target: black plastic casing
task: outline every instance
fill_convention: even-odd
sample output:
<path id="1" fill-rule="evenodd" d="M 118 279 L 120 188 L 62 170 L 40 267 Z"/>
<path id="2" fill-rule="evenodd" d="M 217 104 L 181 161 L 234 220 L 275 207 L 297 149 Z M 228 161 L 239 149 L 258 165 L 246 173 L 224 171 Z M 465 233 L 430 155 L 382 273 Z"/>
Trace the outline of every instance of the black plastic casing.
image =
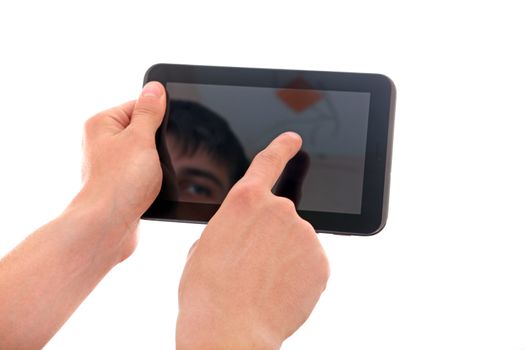
<path id="1" fill-rule="evenodd" d="M 156 64 L 145 73 L 144 84 L 150 81 L 159 81 L 165 86 L 170 82 L 282 88 L 294 77 L 300 76 L 309 81 L 315 90 L 333 90 L 370 93 L 370 107 L 368 121 L 361 214 L 347 214 L 316 211 L 298 210 L 300 216 L 311 223 L 317 232 L 345 235 L 373 235 L 382 230 L 387 221 L 392 153 L 396 91 L 394 83 L 386 75 L 374 74 L 275 69 L 247 68 L 169 64 Z M 146 219 L 201 223 L 207 223 L 220 205 L 176 202 L 162 200 L 162 190 L 158 197 L 142 218 Z M 162 125 L 157 134 L 157 142 L 161 136 Z M 165 161 L 160 151 L 161 162 Z M 165 121 L 169 111 L 166 111 Z"/>

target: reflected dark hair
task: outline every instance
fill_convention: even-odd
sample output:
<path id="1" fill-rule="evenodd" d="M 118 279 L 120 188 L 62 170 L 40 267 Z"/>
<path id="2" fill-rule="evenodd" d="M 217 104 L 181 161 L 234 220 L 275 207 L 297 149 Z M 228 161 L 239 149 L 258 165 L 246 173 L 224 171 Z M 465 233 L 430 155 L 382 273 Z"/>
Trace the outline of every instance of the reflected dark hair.
<path id="1" fill-rule="evenodd" d="M 229 171 L 230 179 L 232 184 L 236 183 L 244 174 L 248 167 L 249 163 L 242 146 L 227 122 L 220 115 L 198 103 L 192 101 L 170 100 L 169 107 L 169 113 L 167 129 L 169 133 L 175 136 L 177 142 L 181 148 L 181 154 L 190 156 L 200 149 L 206 151 L 211 157 L 215 161 L 226 165 Z"/>

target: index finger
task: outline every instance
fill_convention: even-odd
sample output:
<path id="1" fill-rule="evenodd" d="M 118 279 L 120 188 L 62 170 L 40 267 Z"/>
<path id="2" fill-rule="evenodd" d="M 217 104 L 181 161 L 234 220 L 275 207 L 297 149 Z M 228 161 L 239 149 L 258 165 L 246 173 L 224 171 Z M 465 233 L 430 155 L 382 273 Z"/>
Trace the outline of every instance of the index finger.
<path id="1" fill-rule="evenodd" d="M 263 150 L 256 155 L 251 163 L 244 176 L 243 179 L 253 181 L 270 190 L 271 190 L 281 174 L 287 163 L 299 150 L 303 141 L 300 136 L 293 132 L 285 132 L 277 137 Z"/>

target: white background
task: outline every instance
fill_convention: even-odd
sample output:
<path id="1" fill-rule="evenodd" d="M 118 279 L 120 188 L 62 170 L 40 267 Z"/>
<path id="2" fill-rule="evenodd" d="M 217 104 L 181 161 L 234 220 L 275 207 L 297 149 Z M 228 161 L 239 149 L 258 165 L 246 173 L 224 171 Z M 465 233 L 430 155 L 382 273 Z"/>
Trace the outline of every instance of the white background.
<path id="1" fill-rule="evenodd" d="M 308 322 L 282 346 L 286 349 L 525 349 L 525 230 L 523 224 L 525 83 L 524 14 L 517 1 L 443 1 L 432 3 L 421 1 L 323 1 L 312 2 L 188 1 L 121 1 L 2 1 L 0 7 L 0 256 L 6 253 L 28 234 L 60 213 L 79 188 L 82 124 L 91 114 L 138 96 L 146 68 L 158 62 L 384 73 L 397 84 L 398 91 L 389 222 L 383 232 L 371 238 L 320 235 L 331 262 L 332 274 L 329 286 Z M 133 257 L 113 270 L 51 341 L 46 349 L 173 349 L 178 281 L 188 248 L 204 227 L 196 225 L 143 222 L 140 245 Z"/>

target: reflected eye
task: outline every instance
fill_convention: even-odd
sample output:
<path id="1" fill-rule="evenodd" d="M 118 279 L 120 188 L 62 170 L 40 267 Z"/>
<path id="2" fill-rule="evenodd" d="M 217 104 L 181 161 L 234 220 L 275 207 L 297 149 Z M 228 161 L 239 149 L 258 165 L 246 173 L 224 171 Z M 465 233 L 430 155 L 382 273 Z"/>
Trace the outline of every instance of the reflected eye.
<path id="1" fill-rule="evenodd" d="M 203 186 L 201 186 L 197 184 L 192 184 L 187 188 L 187 192 L 197 195 L 201 196 L 205 196 L 210 197 L 211 195 L 211 191 L 207 188 Z"/>
<path id="2" fill-rule="evenodd" d="M 177 195 L 179 201 L 184 202 L 205 203 L 216 204 L 222 202 L 226 194 L 224 187 L 214 174 L 214 173 L 194 168 L 181 168 L 176 178 L 177 184 Z"/>
<path id="3" fill-rule="evenodd" d="M 192 181 L 181 181 L 179 184 L 179 189 L 182 193 L 183 192 L 192 197 L 200 197 L 211 198 L 212 196 L 212 190 L 208 187 L 197 183 Z"/>

